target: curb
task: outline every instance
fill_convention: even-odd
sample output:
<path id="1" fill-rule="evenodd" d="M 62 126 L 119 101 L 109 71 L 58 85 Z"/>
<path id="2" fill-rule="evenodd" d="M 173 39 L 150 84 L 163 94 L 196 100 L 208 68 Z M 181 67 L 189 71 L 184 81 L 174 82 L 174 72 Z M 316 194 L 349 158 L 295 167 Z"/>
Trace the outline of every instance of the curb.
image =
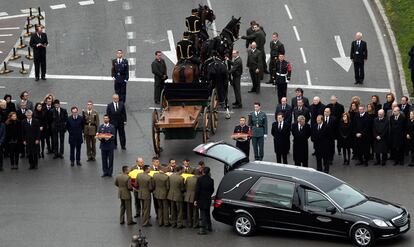
<path id="1" fill-rule="evenodd" d="M 410 97 L 410 95 L 407 88 L 405 75 L 404 73 L 402 61 L 401 56 L 396 40 L 395 36 L 390 23 L 383 7 L 380 1 L 381 0 L 374 0 L 375 3 L 384 22 L 388 33 L 391 40 L 391 42 L 394 52 L 397 63 L 399 76 L 403 95 L 404 96 Z"/>

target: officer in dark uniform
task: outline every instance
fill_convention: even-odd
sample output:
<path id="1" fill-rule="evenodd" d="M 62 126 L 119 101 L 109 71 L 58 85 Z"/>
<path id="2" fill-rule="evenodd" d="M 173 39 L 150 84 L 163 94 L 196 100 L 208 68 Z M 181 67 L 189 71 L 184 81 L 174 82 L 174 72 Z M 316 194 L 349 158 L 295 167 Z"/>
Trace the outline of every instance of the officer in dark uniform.
<path id="1" fill-rule="evenodd" d="M 123 58 L 123 51 L 118 49 L 117 54 L 117 58 L 112 60 L 112 67 L 111 74 L 114 79 L 114 87 L 115 93 L 119 95 L 120 99 L 120 101 L 125 102 L 126 100 L 126 89 L 127 83 L 129 79 L 129 69 L 128 60 Z"/>
<path id="2" fill-rule="evenodd" d="M 189 33 L 194 34 L 198 34 L 201 30 L 201 21 L 199 16 L 198 15 L 198 9 L 192 9 L 192 15 L 188 17 L 186 17 L 186 26 L 188 30 Z"/>
<path id="3" fill-rule="evenodd" d="M 179 62 L 183 62 L 183 61 L 191 59 L 193 56 L 194 46 L 193 48 L 193 43 L 189 38 L 190 33 L 186 31 L 186 32 L 183 33 L 183 38 L 177 43 L 176 50 L 177 54 L 177 58 Z"/>
<path id="4" fill-rule="evenodd" d="M 48 39 L 46 33 L 43 33 L 43 27 L 44 26 L 40 25 L 36 27 L 36 32 L 31 36 L 30 41 L 29 43 L 33 50 L 34 56 L 35 76 L 35 80 L 38 81 L 39 79 L 39 73 L 41 69 L 41 78 L 42 80 L 46 80 L 46 48 L 48 45 Z"/>
<path id="5" fill-rule="evenodd" d="M 236 141 L 236 147 L 237 147 L 243 151 L 246 155 L 247 158 L 249 158 L 250 144 L 250 136 L 246 137 L 248 138 L 237 138 Z M 246 118 L 243 116 L 242 116 L 239 121 L 239 125 L 235 126 L 234 130 L 234 134 L 241 133 L 246 134 L 250 134 L 250 130 L 249 126 L 246 125 Z"/>
<path id="6" fill-rule="evenodd" d="M 279 58 L 276 60 L 272 60 L 271 67 L 271 76 L 277 87 L 278 99 L 281 103 L 281 99 L 287 95 L 287 85 L 290 80 L 291 76 L 292 69 L 291 65 L 287 60 L 286 62 L 284 54 L 279 54 Z"/>

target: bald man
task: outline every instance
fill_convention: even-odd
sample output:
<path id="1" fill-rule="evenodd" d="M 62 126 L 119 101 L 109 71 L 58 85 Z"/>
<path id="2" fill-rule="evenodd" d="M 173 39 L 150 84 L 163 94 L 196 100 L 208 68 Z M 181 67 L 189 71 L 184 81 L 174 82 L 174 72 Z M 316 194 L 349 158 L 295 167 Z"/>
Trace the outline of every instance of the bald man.
<path id="1" fill-rule="evenodd" d="M 363 84 L 364 76 L 364 64 L 367 59 L 368 53 L 367 48 L 367 44 L 366 42 L 362 40 L 362 34 L 361 32 L 357 32 L 355 36 L 355 40 L 352 43 L 351 48 L 350 57 L 354 64 L 355 80 L 355 84 Z"/>

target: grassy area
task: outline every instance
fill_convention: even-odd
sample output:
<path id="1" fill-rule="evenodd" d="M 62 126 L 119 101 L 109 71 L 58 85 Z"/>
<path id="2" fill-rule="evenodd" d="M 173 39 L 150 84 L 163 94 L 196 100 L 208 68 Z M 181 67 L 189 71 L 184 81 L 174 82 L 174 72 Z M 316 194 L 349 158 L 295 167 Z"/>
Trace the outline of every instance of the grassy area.
<path id="1" fill-rule="evenodd" d="M 381 0 L 382 3 L 388 17 L 397 40 L 397 41 L 402 58 L 403 62 L 407 85 L 409 92 L 413 92 L 410 71 L 408 67 L 409 58 L 408 53 L 410 49 L 414 44 L 414 0 Z"/>

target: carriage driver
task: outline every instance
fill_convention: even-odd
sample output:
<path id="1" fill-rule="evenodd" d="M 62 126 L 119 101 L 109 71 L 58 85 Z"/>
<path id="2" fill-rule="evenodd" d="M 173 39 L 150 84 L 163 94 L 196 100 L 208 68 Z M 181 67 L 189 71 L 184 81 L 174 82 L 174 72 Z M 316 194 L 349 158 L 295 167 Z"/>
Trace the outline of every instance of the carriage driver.
<path id="1" fill-rule="evenodd" d="M 188 17 L 186 17 L 186 26 L 188 30 L 191 34 L 198 34 L 201 30 L 201 21 L 199 16 L 198 15 L 198 9 L 192 9 L 192 15 Z"/>
<path id="2" fill-rule="evenodd" d="M 190 33 L 186 31 L 187 32 L 184 32 L 182 40 L 180 40 L 177 44 L 176 49 L 178 62 L 181 63 L 187 60 L 197 64 L 201 64 L 198 58 L 194 57 L 194 48 L 193 43 L 189 38 Z"/>

